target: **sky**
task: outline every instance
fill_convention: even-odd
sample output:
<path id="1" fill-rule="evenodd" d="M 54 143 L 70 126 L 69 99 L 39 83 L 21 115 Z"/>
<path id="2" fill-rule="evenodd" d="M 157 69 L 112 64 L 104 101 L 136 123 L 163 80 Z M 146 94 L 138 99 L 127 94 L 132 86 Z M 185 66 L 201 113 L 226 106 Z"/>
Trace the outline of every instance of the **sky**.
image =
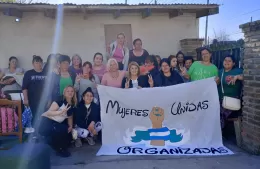
<path id="1" fill-rule="evenodd" d="M 208 33 L 210 40 L 215 38 L 215 35 L 217 35 L 224 31 L 229 40 L 237 40 L 243 38 L 243 34 L 239 28 L 240 24 L 246 23 L 251 21 L 251 16 L 253 21 L 260 20 L 260 0 L 209 0 L 210 3 L 215 3 L 220 5 L 219 14 L 209 16 Z M 97 4 L 101 3 L 105 4 L 114 3 L 125 3 L 125 0 L 47 0 L 49 4 L 50 3 L 67 3 L 65 2 L 80 4 Z M 207 3 L 207 0 L 157 0 L 157 3 L 163 4 L 182 3 Z M 205 33 L 205 17 L 200 19 L 200 37 L 204 39 Z M 154 3 L 154 0 L 127 0 L 127 4 L 150 3 Z"/>

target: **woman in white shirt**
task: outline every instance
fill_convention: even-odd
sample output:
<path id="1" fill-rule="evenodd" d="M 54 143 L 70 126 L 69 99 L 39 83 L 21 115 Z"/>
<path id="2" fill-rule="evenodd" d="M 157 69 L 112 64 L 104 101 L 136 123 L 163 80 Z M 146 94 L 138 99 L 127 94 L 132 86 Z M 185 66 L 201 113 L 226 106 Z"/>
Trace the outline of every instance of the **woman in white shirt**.
<path id="1" fill-rule="evenodd" d="M 23 77 L 24 71 L 23 69 L 18 67 L 18 59 L 15 57 L 13 56 L 9 58 L 9 63 L 8 68 L 2 69 L 0 72 L 0 83 L 2 87 L 2 91 L 15 90 L 21 90 L 21 83 L 18 82 L 21 82 Z"/>

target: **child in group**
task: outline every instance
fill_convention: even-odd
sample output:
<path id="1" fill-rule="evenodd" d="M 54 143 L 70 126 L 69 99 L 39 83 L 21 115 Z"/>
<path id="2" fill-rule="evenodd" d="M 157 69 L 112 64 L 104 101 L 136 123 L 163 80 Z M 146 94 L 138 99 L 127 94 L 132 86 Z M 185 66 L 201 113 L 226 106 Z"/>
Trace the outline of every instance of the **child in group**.
<path id="1" fill-rule="evenodd" d="M 82 97 L 82 99 L 77 108 L 74 118 L 76 126 L 75 129 L 77 132 L 77 138 L 75 142 L 75 146 L 77 147 L 81 147 L 82 145 L 81 139 L 83 139 L 88 142 L 89 145 L 95 145 L 94 136 L 98 135 L 98 132 L 101 131 L 102 127 L 102 123 L 100 121 L 100 110 L 99 106 L 95 103 L 93 101 L 94 95 L 90 87 L 89 87 L 83 92 Z"/>

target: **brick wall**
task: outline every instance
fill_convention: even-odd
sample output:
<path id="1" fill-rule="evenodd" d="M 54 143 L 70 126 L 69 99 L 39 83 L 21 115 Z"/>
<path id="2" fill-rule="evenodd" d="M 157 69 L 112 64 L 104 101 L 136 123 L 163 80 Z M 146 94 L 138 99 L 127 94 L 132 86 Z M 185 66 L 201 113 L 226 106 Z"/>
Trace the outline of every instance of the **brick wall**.
<path id="1" fill-rule="evenodd" d="M 244 34 L 245 40 L 245 45 L 244 58 L 243 63 L 244 73 L 243 106 L 242 132 L 242 147 L 248 151 L 253 154 L 260 154 L 260 20 L 258 21 L 244 24 L 240 26 Z"/>
<path id="2" fill-rule="evenodd" d="M 182 39 L 184 40 L 180 40 L 181 51 L 186 55 L 189 56 L 193 56 L 194 59 L 197 60 L 197 54 L 196 50 L 197 48 L 202 47 L 202 42 L 203 44 L 204 39 Z"/>

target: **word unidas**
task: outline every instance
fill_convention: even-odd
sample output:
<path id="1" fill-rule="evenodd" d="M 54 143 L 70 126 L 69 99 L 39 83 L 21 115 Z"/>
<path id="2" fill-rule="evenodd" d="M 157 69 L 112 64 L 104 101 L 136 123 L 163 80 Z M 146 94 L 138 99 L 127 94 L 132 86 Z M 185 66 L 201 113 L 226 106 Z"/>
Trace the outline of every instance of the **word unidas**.
<path id="1" fill-rule="evenodd" d="M 132 115 L 139 116 L 147 117 L 149 112 L 150 111 L 146 109 L 144 110 L 138 110 L 134 109 L 124 108 L 119 105 L 118 101 L 114 101 L 114 102 L 110 100 L 109 100 L 107 104 L 106 111 L 107 114 L 109 110 L 109 108 L 114 109 L 115 107 L 116 111 L 117 112 L 115 113 L 120 115 L 121 113 L 121 118 L 123 118 L 128 115 Z"/>
<path id="2" fill-rule="evenodd" d="M 118 154 L 135 154 L 140 155 L 138 154 L 149 155 L 202 155 L 215 154 L 217 155 L 224 154 L 228 153 L 228 149 L 227 151 L 224 147 L 213 148 L 215 147 L 205 148 L 179 148 L 181 147 L 173 148 L 161 148 L 163 149 L 155 148 L 143 148 L 127 146 L 123 146 L 118 148 L 117 151 Z"/>
<path id="3" fill-rule="evenodd" d="M 172 116 L 173 115 L 179 115 L 183 114 L 187 112 L 191 112 L 195 111 L 204 110 L 208 109 L 209 106 L 208 105 L 209 101 L 208 100 L 204 100 L 204 101 L 196 103 L 197 104 L 188 102 L 186 104 L 182 104 L 180 101 L 177 105 L 176 102 L 173 103 L 171 109 Z"/>

